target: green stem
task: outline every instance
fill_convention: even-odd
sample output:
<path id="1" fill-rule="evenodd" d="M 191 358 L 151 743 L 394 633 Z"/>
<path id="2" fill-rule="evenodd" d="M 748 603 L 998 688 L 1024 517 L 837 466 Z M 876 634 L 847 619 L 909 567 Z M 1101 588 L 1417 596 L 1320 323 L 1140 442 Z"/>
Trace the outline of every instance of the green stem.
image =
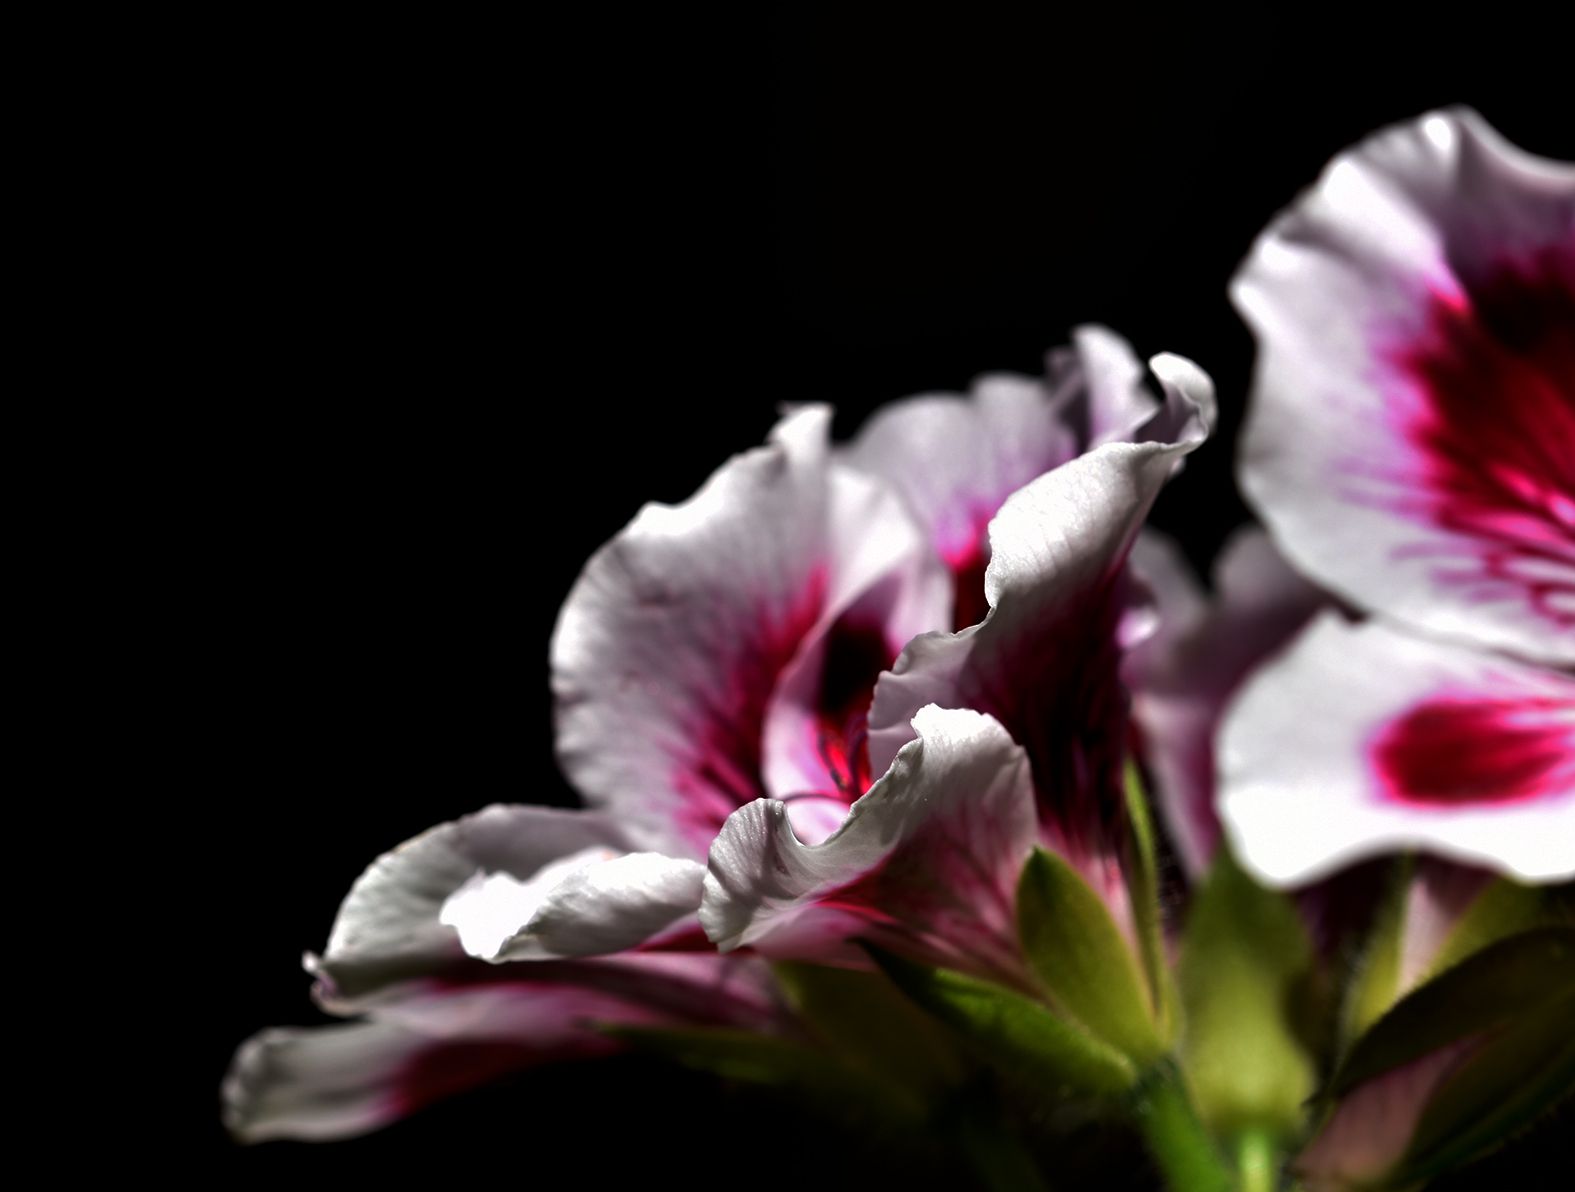
<path id="1" fill-rule="evenodd" d="M 1274 1192 L 1277 1186 L 1278 1166 L 1275 1144 L 1271 1136 L 1259 1129 L 1241 1134 L 1237 1139 L 1236 1156 L 1238 1167 L 1240 1192 Z"/>
<path id="2" fill-rule="evenodd" d="M 1190 1097 L 1173 1063 L 1167 1060 L 1151 1068 L 1134 1091 L 1133 1110 L 1134 1121 L 1168 1187 L 1176 1192 L 1231 1192 L 1233 1182 L 1225 1160 L 1200 1122 Z"/>

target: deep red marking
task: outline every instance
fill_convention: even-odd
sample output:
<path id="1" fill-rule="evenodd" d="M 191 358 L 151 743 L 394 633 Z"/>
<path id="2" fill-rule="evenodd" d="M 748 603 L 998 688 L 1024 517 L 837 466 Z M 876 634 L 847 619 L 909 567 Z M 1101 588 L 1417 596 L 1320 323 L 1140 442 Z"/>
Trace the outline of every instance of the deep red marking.
<path id="1" fill-rule="evenodd" d="M 1024 636 L 1014 657 L 1000 660 L 1001 674 L 978 677 L 976 690 L 963 693 L 964 705 L 994 715 L 1024 748 L 1030 760 L 1041 822 L 1072 859 L 1100 854 L 1125 836 L 1122 768 L 1128 747 L 1129 700 L 1119 677 L 1121 654 L 1118 631 L 1122 609 L 1127 607 L 1129 578 L 1123 567 L 1079 594 L 1056 618 L 1037 625 Z"/>
<path id="2" fill-rule="evenodd" d="M 826 577 L 823 566 L 812 572 L 801 594 L 787 610 L 773 617 L 763 614 L 758 637 L 738 653 L 732 675 L 698 711 L 703 718 L 696 728 L 689 753 L 682 758 L 672 781 L 683 797 L 677 816 L 702 849 L 708 849 L 728 815 L 739 807 L 767 795 L 762 774 L 762 752 L 765 716 L 780 676 L 820 616 L 825 601 Z"/>
<path id="3" fill-rule="evenodd" d="M 982 531 L 972 549 L 948 561 L 952 575 L 954 603 L 953 630 L 957 631 L 981 622 L 989 612 L 989 606 L 985 596 L 984 579 L 989 560 L 988 539 Z"/>
<path id="4" fill-rule="evenodd" d="M 828 632 L 824 650 L 816 711 L 819 754 L 837 793 L 850 802 L 862 795 L 870 784 L 870 772 L 867 747 L 867 719 L 876 680 L 892 663 L 896 656 L 881 627 L 866 620 L 846 616 L 838 620 Z"/>
<path id="5" fill-rule="evenodd" d="M 1499 805 L 1575 793 L 1575 701 L 1544 698 L 1489 700 L 1443 696 L 1429 699 L 1386 726 L 1373 745 L 1373 760 L 1383 791 L 1391 798 L 1414 806 L 1457 807 L 1475 804 Z"/>
<path id="6" fill-rule="evenodd" d="M 1501 264 L 1458 294 L 1431 294 L 1424 333 L 1396 354 L 1396 361 L 1424 399 L 1407 417 L 1404 431 L 1424 461 L 1416 493 L 1402 499 L 1403 508 L 1478 544 L 1469 562 L 1447 559 L 1438 570 L 1440 580 L 1469 588 L 1477 599 L 1502 600 L 1508 588 L 1526 593 L 1534 610 L 1556 625 L 1575 629 L 1575 243 L 1575 239 Z"/>
<path id="7" fill-rule="evenodd" d="M 486 1042 L 437 1043 L 412 1055 L 396 1076 L 390 1093 L 396 1116 L 405 1116 L 431 1104 L 551 1057 L 550 1053 L 509 1042 Z"/>

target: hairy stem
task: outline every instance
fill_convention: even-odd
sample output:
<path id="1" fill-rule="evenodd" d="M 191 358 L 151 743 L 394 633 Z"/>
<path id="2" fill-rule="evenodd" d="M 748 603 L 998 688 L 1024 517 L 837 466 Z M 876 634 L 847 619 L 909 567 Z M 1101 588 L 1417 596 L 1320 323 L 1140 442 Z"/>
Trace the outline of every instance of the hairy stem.
<path id="1" fill-rule="evenodd" d="M 1134 1121 L 1167 1187 L 1177 1192 L 1231 1192 L 1233 1182 L 1226 1161 L 1203 1126 L 1174 1064 L 1167 1059 L 1151 1068 L 1134 1091 L 1132 1107 Z"/>

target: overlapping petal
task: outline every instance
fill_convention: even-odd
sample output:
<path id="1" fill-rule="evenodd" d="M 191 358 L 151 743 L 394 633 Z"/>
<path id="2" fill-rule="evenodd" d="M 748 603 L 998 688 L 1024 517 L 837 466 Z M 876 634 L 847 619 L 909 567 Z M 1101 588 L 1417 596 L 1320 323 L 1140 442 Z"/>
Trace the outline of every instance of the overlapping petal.
<path id="1" fill-rule="evenodd" d="M 845 939 L 862 936 L 920 960 L 1020 983 L 1025 979 L 1016 941 L 1013 905 L 1018 874 L 1038 837 L 1026 755 L 997 722 L 977 712 L 926 707 L 913 718 L 917 738 L 903 747 L 883 778 L 854 804 L 839 829 L 818 846 L 799 841 L 780 801 L 760 800 L 739 810 L 728 821 L 712 849 L 701 917 L 708 935 L 725 950 L 750 945 L 761 953 L 822 958 L 836 955 Z"/>
<path id="2" fill-rule="evenodd" d="M 308 957 L 320 1006 L 336 1014 L 367 1016 L 346 1026 L 267 1030 L 241 1047 L 225 1087 L 226 1117 L 238 1138 L 332 1137 L 374 1128 L 442 1096 L 546 1059 L 605 1053 L 615 1045 L 600 1026 L 725 1025 L 764 1031 L 781 1030 L 785 1015 L 762 963 L 750 958 L 723 958 L 706 948 L 696 920 L 704 868 L 693 860 L 627 851 L 621 832 L 600 815 L 526 806 L 495 806 L 423 834 L 376 861 L 350 890 L 322 958 Z"/>
<path id="3" fill-rule="evenodd" d="M 720 825 L 735 808 L 767 794 L 798 799 L 829 828 L 854 796 L 865 699 L 876 676 L 912 633 L 947 620 L 946 578 L 911 516 L 894 492 L 831 461 L 827 439 L 830 411 L 817 407 L 797 411 L 777 426 L 768 445 L 730 460 L 688 501 L 676 506 L 649 505 L 590 560 L 564 606 L 551 646 L 560 758 L 571 780 L 591 804 L 612 811 L 638 847 L 701 859 Z M 830 820 L 814 808 L 829 799 L 837 808 Z"/>
<path id="4" fill-rule="evenodd" d="M 1101 443 L 1131 438 L 1153 415 L 1157 404 L 1144 385 L 1144 368 L 1123 339 L 1106 328 L 1090 325 L 1075 329 L 1072 346 L 1049 352 L 1043 379 L 996 372 L 979 378 L 968 397 L 944 394 L 924 395 L 893 403 L 877 412 L 844 451 L 847 461 L 890 484 L 907 500 L 954 577 L 954 628 L 975 624 L 984 617 L 983 576 L 989 557 L 988 524 L 1009 495 L 1036 478 Z"/>
<path id="5" fill-rule="evenodd" d="M 1241 457 L 1242 485 L 1288 556 L 1306 574 L 1359 605 L 1433 632 L 1563 667 L 1575 663 L 1575 293 L 1575 166 L 1535 158 L 1506 143 L 1473 112 L 1454 108 L 1382 131 L 1335 159 L 1315 185 L 1267 229 L 1233 284 L 1233 298 L 1259 339 L 1257 374 Z"/>
<path id="6" fill-rule="evenodd" d="M 1335 613 L 1325 613 L 1281 656 L 1252 678 L 1228 713 L 1220 743 L 1221 815 L 1240 859 L 1266 882 L 1285 884 L 1308 881 L 1365 856 L 1419 847 L 1540 882 L 1575 876 L 1575 680 L 1562 673 L 1406 634 L 1376 622 L 1352 626 Z"/>
<path id="7" fill-rule="evenodd" d="M 927 704 L 975 709 L 996 718 L 1025 750 L 1031 762 L 1041 824 L 1048 842 L 1071 859 L 1085 859 L 1101 849 L 1103 820 L 1119 815 L 1127 726 L 1126 696 L 1118 676 L 1120 651 L 1130 638 L 1131 591 L 1124 561 L 1155 497 L 1182 457 L 1202 443 L 1213 420 L 1212 386 L 1199 368 L 1177 357 L 1159 356 L 1151 363 L 1167 398 L 1142 431 L 1143 443 L 1108 443 L 1027 485 L 1008 500 L 990 526 L 991 560 L 984 582 L 990 613 L 982 623 L 954 634 L 930 633 L 915 639 L 877 686 L 870 716 L 871 765 L 882 770 L 912 736 L 911 719 Z"/>
<path id="8" fill-rule="evenodd" d="M 1151 530 L 1138 539 L 1133 555 L 1134 568 L 1156 604 L 1156 631 L 1129 654 L 1123 673 L 1133 694 L 1133 717 L 1143 734 L 1143 756 L 1153 775 L 1158 802 L 1182 862 L 1195 878 L 1206 871 L 1219 841 L 1220 829 L 1214 806 L 1216 789 L 1214 739 L 1228 700 L 1251 672 L 1287 644 L 1326 598 L 1284 563 L 1265 533 L 1253 527 L 1236 533 L 1227 543 L 1214 568 L 1212 599 L 1203 594 L 1174 545 Z"/>

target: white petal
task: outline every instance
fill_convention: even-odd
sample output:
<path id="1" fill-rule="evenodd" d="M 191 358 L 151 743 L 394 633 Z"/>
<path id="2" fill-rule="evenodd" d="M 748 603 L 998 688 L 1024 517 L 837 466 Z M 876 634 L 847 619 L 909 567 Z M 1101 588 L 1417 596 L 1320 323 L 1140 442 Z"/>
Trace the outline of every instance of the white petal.
<path id="1" fill-rule="evenodd" d="M 1325 600 L 1317 590 L 1289 569 L 1261 531 L 1254 528 L 1238 532 L 1226 545 L 1215 567 L 1213 601 L 1206 600 L 1173 545 L 1147 530 L 1132 553 L 1134 567 L 1156 600 L 1158 631 L 1129 654 L 1123 673 L 1133 694 L 1132 714 L 1143 733 L 1145 757 L 1153 773 L 1159 804 L 1182 862 L 1194 877 L 1207 869 L 1221 833 L 1214 808 L 1215 788 L 1214 738 L 1226 703 L 1248 674 L 1285 646 Z"/>
<path id="2" fill-rule="evenodd" d="M 1268 227 L 1232 285 L 1233 299 L 1259 339 L 1257 370 L 1241 456 L 1242 486 L 1297 568 L 1363 607 L 1434 632 L 1566 666 L 1575 661 L 1575 340 L 1575 166 L 1536 159 L 1503 142 L 1474 112 L 1456 108 L 1382 131 L 1335 159 L 1314 187 Z"/>
<path id="3" fill-rule="evenodd" d="M 468 960 L 456 931 L 439 920 L 444 902 L 481 874 L 504 874 L 523 883 L 569 857 L 580 865 L 591 857 L 624 851 L 619 832 L 601 815 L 533 806 L 496 806 L 430 830 L 377 859 L 355 883 L 340 909 L 323 956 L 311 964 L 321 979 L 323 1000 L 342 1012 L 352 1007 L 356 1000 L 390 984 L 440 973 Z"/>
<path id="4" fill-rule="evenodd" d="M 911 719 L 925 704 L 972 708 L 995 716 L 1030 755 L 1042 808 L 1062 802 L 1118 801 L 1126 710 L 1116 679 L 1120 623 L 1127 601 L 1124 560 L 1150 505 L 1180 458 L 1203 441 L 1214 410 L 1208 379 L 1188 362 L 1160 357 L 1153 364 L 1167 392 L 1167 406 L 1153 421 L 1154 433 L 1172 432 L 1174 441 L 1107 444 L 1047 474 L 1011 496 L 990 526 L 991 561 L 984 580 L 991 613 L 983 623 L 956 634 L 926 634 L 914 640 L 877 687 L 870 719 L 871 765 L 877 769 L 889 763 L 912 736 Z"/>
<path id="5" fill-rule="evenodd" d="M 522 883 L 505 874 L 491 874 L 463 888 L 445 902 L 441 921 L 456 928 L 470 954 L 491 960 L 602 955 L 620 952 L 646 942 L 698 910 L 705 867 L 697 862 L 648 852 L 609 858 L 602 854 L 575 857 L 573 867 Z"/>
<path id="6" fill-rule="evenodd" d="M 1575 678 L 1414 636 L 1372 622 L 1354 627 L 1326 612 L 1284 654 L 1254 675 L 1228 710 L 1220 737 L 1220 814 L 1239 858 L 1264 881 L 1279 885 L 1304 883 L 1368 856 L 1414 848 L 1539 882 L 1575 876 Z"/>
<path id="7" fill-rule="evenodd" d="M 923 539 L 917 524 L 892 488 L 843 466 L 833 465 L 829 478 L 830 557 L 839 561 L 840 590 L 853 595 L 834 599 L 822 620 L 804 638 L 796 655 L 782 670 L 767 709 L 763 732 L 762 774 L 765 794 L 788 801 L 799 830 L 820 840 L 840 822 L 848 804 L 868 788 L 868 765 L 864 755 L 863 724 L 876 680 L 913 636 L 946 624 L 951 594 L 945 569 Z"/>
<path id="8" fill-rule="evenodd" d="M 790 665 L 860 596 L 893 573 L 918 574 L 910 556 L 925 549 L 920 532 L 894 497 L 874 491 L 868 480 L 837 478 L 827 456 L 828 409 L 799 410 L 779 425 L 767 447 L 733 458 L 690 499 L 677 506 L 649 505 L 587 564 L 562 610 L 551 647 L 560 757 L 568 775 L 589 802 L 613 809 L 639 846 L 675 856 L 702 857 L 721 822 L 738 806 L 767 792 L 762 742 L 771 702 Z M 895 599 L 892 617 L 914 617 L 913 600 Z M 938 578 L 930 586 L 936 602 L 945 600 Z"/>
<path id="9" fill-rule="evenodd" d="M 782 803 L 763 799 L 733 814 L 712 849 L 701 918 L 708 935 L 725 950 L 750 945 L 769 955 L 833 957 L 850 936 L 868 937 L 927 961 L 1009 979 L 1020 978 L 1013 913 L 1016 880 L 1037 836 L 1026 758 L 996 721 L 975 712 L 928 707 L 913 719 L 918 738 L 902 749 L 888 773 L 852 807 L 843 825 L 821 845 L 805 845 L 795 836 Z"/>
<path id="10" fill-rule="evenodd" d="M 1154 415 L 1157 405 L 1144 386 L 1144 369 L 1125 340 L 1104 327 L 1086 326 L 1075 329 L 1072 347 L 1050 353 L 1044 379 L 997 373 L 979 377 L 968 397 L 944 394 L 926 395 L 889 404 L 876 413 L 844 452 L 849 463 L 886 481 L 902 494 L 926 529 L 936 552 L 948 563 L 958 587 L 956 627 L 974 624 L 985 612 L 978 584 L 989 555 L 985 529 L 1009 494 L 1098 443 L 1132 438 Z"/>

